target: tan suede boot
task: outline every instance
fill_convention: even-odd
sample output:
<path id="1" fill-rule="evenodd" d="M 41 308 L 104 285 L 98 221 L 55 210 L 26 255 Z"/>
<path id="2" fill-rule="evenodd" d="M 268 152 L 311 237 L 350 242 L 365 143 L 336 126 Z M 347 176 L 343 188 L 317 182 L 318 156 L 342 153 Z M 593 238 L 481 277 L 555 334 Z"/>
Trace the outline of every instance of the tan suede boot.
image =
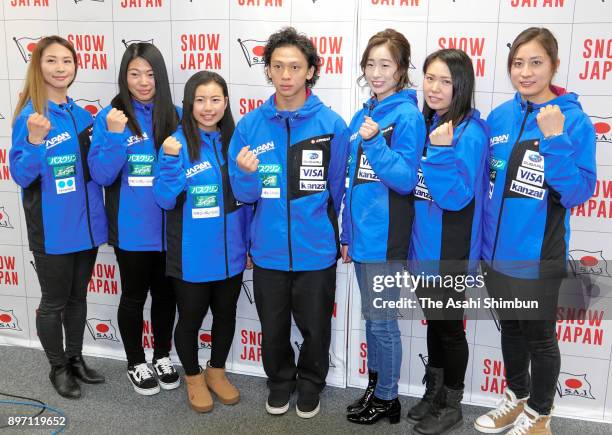
<path id="1" fill-rule="evenodd" d="M 213 400 L 206 384 L 204 373 L 201 370 L 199 374 L 191 376 L 186 375 L 185 378 L 189 403 L 194 410 L 201 413 L 210 412 L 213 408 Z"/>
<path id="2" fill-rule="evenodd" d="M 224 368 L 214 368 L 207 364 L 205 375 L 206 382 L 208 386 L 215 394 L 221 403 L 228 405 L 232 405 L 238 403 L 240 399 L 240 395 L 238 389 L 230 383 L 226 376 Z"/>

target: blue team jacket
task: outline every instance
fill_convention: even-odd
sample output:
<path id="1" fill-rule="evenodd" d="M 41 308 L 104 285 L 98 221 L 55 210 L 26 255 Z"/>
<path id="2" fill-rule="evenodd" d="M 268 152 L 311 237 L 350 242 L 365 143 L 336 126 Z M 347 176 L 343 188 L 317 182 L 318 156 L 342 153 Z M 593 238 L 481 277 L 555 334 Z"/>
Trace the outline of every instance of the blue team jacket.
<path id="1" fill-rule="evenodd" d="M 373 97 L 365 104 L 363 109 L 356 113 L 350 124 L 350 152 L 347 175 L 347 190 L 342 218 L 342 244 L 349 245 L 349 255 L 355 260 L 361 262 L 383 262 L 391 260 L 406 261 L 408 257 L 412 225 L 414 217 L 414 200 L 413 191 L 418 181 L 417 172 L 426 134 L 424 119 L 417 106 L 416 92 L 412 90 L 403 90 L 392 95 L 379 102 Z M 379 125 L 379 133 L 364 142 L 358 132 L 367 114 Z"/>
<path id="2" fill-rule="evenodd" d="M 484 176 L 487 164 L 488 138 L 486 125 L 477 110 L 473 110 L 459 125 L 454 127 L 452 146 L 436 146 L 431 144 L 427 135 L 425 155 L 420 159 L 419 180 L 415 189 L 415 216 L 410 253 L 410 266 L 413 273 L 424 271 L 432 274 L 443 273 L 444 270 L 458 272 L 475 271 L 480 256 L 481 240 L 482 211 L 484 195 Z M 434 116 L 430 132 L 438 126 L 438 117 Z"/>
<path id="3" fill-rule="evenodd" d="M 320 270 L 332 266 L 339 256 L 338 215 L 344 191 L 344 178 L 347 150 L 346 125 L 340 116 L 326 106 L 315 95 L 309 94 L 303 107 L 294 112 L 280 112 L 276 109 L 274 94 L 264 104 L 244 117 L 238 124 L 231 141 L 229 153 L 229 173 L 235 195 L 240 201 L 257 204 L 251 230 L 251 254 L 255 263 L 260 267 L 288 271 Z M 260 161 L 257 172 L 251 174 L 244 173 L 236 164 L 236 157 L 244 145 L 249 145 Z"/>
<path id="4" fill-rule="evenodd" d="M 95 120 L 91 147 L 88 158 L 92 178 L 98 183 L 105 186 L 105 204 L 109 227 L 109 244 L 130 251 L 165 251 L 165 236 L 164 232 L 165 218 L 163 211 L 157 204 L 153 196 L 153 182 L 157 169 L 157 151 L 155 147 L 152 122 L 153 104 L 144 104 L 132 99 L 135 116 L 142 130 L 142 136 L 138 136 L 132 132 L 127 125 L 123 133 L 110 132 L 105 119 L 113 106 L 108 106 L 99 113 Z"/>
<path id="5" fill-rule="evenodd" d="M 569 221 L 569 209 L 584 202 L 592 195 L 596 181 L 595 144 L 595 131 L 589 118 L 583 111 L 576 94 L 570 93 L 563 94 L 544 104 L 538 105 L 522 101 L 518 92 L 513 99 L 504 103 L 491 112 L 487 120 L 490 131 L 489 189 L 485 199 L 482 256 L 493 269 L 508 275 L 520 278 L 538 278 L 560 273 L 567 258 L 570 232 Z M 565 117 L 563 135 L 545 139 L 537 125 L 536 117 L 541 107 L 549 104 L 558 105 Z"/>
<path id="6" fill-rule="evenodd" d="M 52 126 L 44 144 L 38 145 L 28 143 L 27 119 L 34 111 L 30 101 L 18 116 L 14 124 L 12 134 L 12 147 L 9 154 L 11 175 L 17 184 L 21 186 L 30 249 L 35 252 L 50 254 L 62 254 L 76 252 L 99 246 L 107 241 L 107 224 L 104 210 L 101 187 L 91 177 L 87 161 L 92 123 L 92 115 L 69 99 L 65 104 L 57 104 L 48 100 L 48 112 L 46 116 Z"/>
<path id="7" fill-rule="evenodd" d="M 248 244 L 248 231 L 252 214 L 251 206 L 236 201 L 230 185 L 226 162 L 223 155 L 221 142 L 219 133 L 208 133 L 201 131 L 201 153 L 199 161 L 191 162 L 189 158 L 186 139 L 181 129 L 172 135 L 183 144 L 179 156 L 165 155 L 162 148 L 159 153 L 159 173 L 154 182 L 153 193 L 158 204 L 167 211 L 167 256 L 166 275 L 192 282 L 205 282 L 225 279 L 244 271 Z"/>

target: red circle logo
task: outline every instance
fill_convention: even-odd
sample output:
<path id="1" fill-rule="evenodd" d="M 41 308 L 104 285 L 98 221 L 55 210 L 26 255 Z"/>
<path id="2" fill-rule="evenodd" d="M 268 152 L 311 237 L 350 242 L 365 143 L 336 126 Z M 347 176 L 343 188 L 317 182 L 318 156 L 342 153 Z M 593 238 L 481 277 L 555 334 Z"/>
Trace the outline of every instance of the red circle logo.
<path id="1" fill-rule="evenodd" d="M 581 387 L 583 385 L 581 381 L 577 379 L 573 378 L 569 379 L 568 378 L 565 382 L 565 385 L 569 388 L 573 389 L 577 389 Z"/>
<path id="2" fill-rule="evenodd" d="M 598 263 L 598 259 L 593 256 L 588 256 L 590 255 L 586 256 L 585 256 L 580 259 L 580 263 L 585 266 L 590 267 L 596 266 Z"/>
<path id="3" fill-rule="evenodd" d="M 99 332 L 101 333 L 105 333 L 109 331 L 110 328 L 105 324 L 98 324 L 95 329 Z"/>
<path id="4" fill-rule="evenodd" d="M 609 132 L 612 128 L 610 125 L 604 122 L 598 122 L 593 125 L 597 134 L 604 134 Z"/>
<path id="5" fill-rule="evenodd" d="M 252 51 L 254 55 L 259 56 L 263 56 L 265 51 L 265 47 L 260 45 L 258 46 L 253 47 Z"/>
<path id="6" fill-rule="evenodd" d="M 98 107 L 92 104 L 89 104 L 84 106 L 84 109 L 88 111 L 91 115 L 95 116 L 96 115 L 98 111 Z"/>
<path id="7" fill-rule="evenodd" d="M 210 342 L 211 340 L 211 334 L 207 333 L 203 333 L 199 335 L 202 342 Z"/>
<path id="8" fill-rule="evenodd" d="M 36 42 L 30 42 L 26 47 L 29 52 L 33 52 L 37 44 Z"/>
<path id="9" fill-rule="evenodd" d="M 1 212 L 0 214 L 0 219 L 3 219 L 4 217 L 4 216 Z"/>
<path id="10" fill-rule="evenodd" d="M 12 320 L 12 316 L 8 315 L 10 314 L 2 313 L 4 314 L 0 314 L 0 321 L 3 322 L 7 323 Z"/>

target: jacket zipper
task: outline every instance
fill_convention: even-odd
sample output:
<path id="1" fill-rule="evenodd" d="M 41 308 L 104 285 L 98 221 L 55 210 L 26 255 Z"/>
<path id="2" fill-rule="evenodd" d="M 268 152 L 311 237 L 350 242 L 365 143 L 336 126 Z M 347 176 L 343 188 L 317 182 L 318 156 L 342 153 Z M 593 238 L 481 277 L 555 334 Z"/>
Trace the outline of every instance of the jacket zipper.
<path id="1" fill-rule="evenodd" d="M 289 154 L 291 143 L 291 131 L 290 127 L 289 118 L 285 118 L 285 122 L 287 130 L 287 140 L 286 163 L 287 178 L 286 185 L 287 183 L 286 195 L 287 215 L 288 237 L 289 266 L 289 271 L 293 271 L 292 245 L 291 242 L 291 223 L 290 192 L 290 184 L 291 180 L 290 171 L 291 166 L 289 160 Z"/>
<path id="2" fill-rule="evenodd" d="M 228 252 L 227 249 L 227 223 L 225 209 L 225 198 L 224 191 L 225 187 L 223 181 L 223 176 L 221 163 L 219 159 L 214 139 L 212 139 L 212 144 L 215 156 L 218 166 L 221 183 L 222 190 L 221 191 L 223 198 L 223 205 L 224 205 L 222 213 L 223 215 L 223 221 L 224 243 L 225 266 L 226 272 L 226 278 L 229 278 Z"/>
<path id="3" fill-rule="evenodd" d="M 84 189 L 86 202 L 86 210 L 87 216 L 88 230 L 92 247 L 94 249 L 95 245 L 91 225 L 91 221 L 87 183 L 83 174 Z M 80 145 L 79 138 L 79 134 L 76 122 L 70 110 L 67 107 L 66 110 L 70 117 L 72 121 L 76 135 L 79 146 L 78 147 L 81 158 L 82 165 L 87 164 L 87 157 L 85 158 L 85 162 L 83 162 L 83 158 Z"/>
<path id="4" fill-rule="evenodd" d="M 495 254 L 496 252 L 502 215 L 505 203 L 505 197 L 504 199 L 506 181 L 504 179 L 504 185 L 502 195 L 502 201 L 497 221 L 495 238 L 494 239 L 494 246 L 492 254 L 491 261 L 495 260 Z M 509 163 L 516 146 L 519 142 L 525 126 L 527 119 L 529 115 L 533 110 L 533 106 L 531 102 L 528 102 L 526 112 L 521 125 L 517 139 L 514 144 L 510 153 L 508 160 L 507 172 L 510 168 Z M 505 176 L 508 177 L 508 171 Z"/>

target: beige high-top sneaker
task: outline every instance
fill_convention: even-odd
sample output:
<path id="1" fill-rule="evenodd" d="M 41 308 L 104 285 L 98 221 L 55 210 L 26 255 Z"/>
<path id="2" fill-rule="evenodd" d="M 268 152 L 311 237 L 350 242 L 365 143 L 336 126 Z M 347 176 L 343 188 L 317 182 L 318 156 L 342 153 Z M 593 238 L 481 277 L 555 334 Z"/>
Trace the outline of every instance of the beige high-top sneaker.
<path id="1" fill-rule="evenodd" d="M 485 433 L 500 433 L 512 427 L 519 416 L 523 411 L 527 398 L 517 399 L 515 394 L 508 388 L 506 388 L 504 396 L 494 409 L 476 419 L 474 423 L 475 430 Z"/>
<path id="2" fill-rule="evenodd" d="M 540 415 L 525 404 L 523 412 L 519 417 L 516 422 L 513 429 L 506 433 L 508 435 L 552 435 L 550 427 L 551 415 Z"/>

